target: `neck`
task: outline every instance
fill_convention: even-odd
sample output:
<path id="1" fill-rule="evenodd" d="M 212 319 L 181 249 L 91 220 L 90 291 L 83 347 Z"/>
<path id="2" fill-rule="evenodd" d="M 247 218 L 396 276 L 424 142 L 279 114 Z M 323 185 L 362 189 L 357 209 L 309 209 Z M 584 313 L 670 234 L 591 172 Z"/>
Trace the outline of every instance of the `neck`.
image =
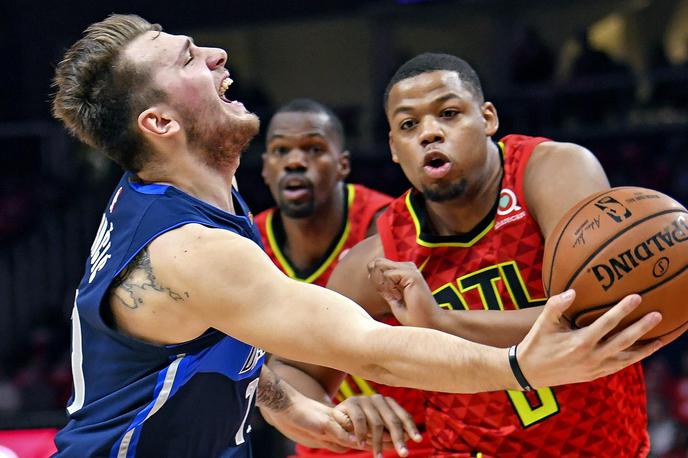
<path id="1" fill-rule="evenodd" d="M 449 235 L 465 234 L 474 228 L 486 216 L 493 206 L 501 185 L 502 170 L 499 147 L 488 138 L 487 153 L 485 165 L 480 173 L 471 178 L 465 194 L 455 199 L 442 202 L 434 202 L 426 199 L 425 204 L 429 220 L 435 233 L 442 236 Z"/>
<path id="2" fill-rule="evenodd" d="M 344 221 L 344 183 L 339 183 L 328 202 L 320 206 L 314 214 L 305 218 L 291 218 L 281 213 L 282 224 L 286 235 L 286 242 L 283 250 L 294 266 L 301 270 L 308 270 L 324 255 L 338 234 Z"/>
<path id="3" fill-rule="evenodd" d="M 231 184 L 239 163 L 238 157 L 234 163 L 224 164 L 220 166 L 212 166 L 197 159 L 188 154 L 176 156 L 174 162 L 163 165 L 142 170 L 136 175 L 145 182 L 151 182 L 171 185 L 196 198 L 227 212 L 234 214 L 234 207 L 231 192 Z"/>

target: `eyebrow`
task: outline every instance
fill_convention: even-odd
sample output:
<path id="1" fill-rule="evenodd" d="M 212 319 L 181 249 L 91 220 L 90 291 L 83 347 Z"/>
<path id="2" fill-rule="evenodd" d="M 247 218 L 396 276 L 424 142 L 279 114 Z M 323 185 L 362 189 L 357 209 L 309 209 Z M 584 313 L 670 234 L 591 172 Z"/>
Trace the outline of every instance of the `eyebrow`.
<path id="1" fill-rule="evenodd" d="M 325 139 L 325 135 L 323 133 L 317 132 L 310 132 L 305 134 L 306 137 L 311 138 L 320 138 Z M 273 134 L 268 137 L 268 141 L 276 140 L 288 137 L 291 135 L 276 133 L 274 134 Z"/>
<path id="2" fill-rule="evenodd" d="M 457 94 L 452 92 L 447 94 L 443 95 L 432 101 L 432 103 L 442 103 L 453 99 L 462 100 L 464 99 Z M 413 107 L 408 105 L 402 105 L 393 110 L 392 117 L 393 117 L 400 113 L 405 112 L 413 111 Z"/>

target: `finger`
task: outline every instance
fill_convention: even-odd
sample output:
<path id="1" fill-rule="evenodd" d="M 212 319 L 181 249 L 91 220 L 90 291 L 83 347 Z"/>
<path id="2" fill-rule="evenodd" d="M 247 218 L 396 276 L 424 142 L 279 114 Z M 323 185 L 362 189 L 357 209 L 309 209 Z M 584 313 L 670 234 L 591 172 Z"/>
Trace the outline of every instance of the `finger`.
<path id="1" fill-rule="evenodd" d="M 371 400 L 382 418 L 385 426 L 390 435 L 390 436 L 398 455 L 402 457 L 406 457 L 408 452 L 404 435 L 404 426 L 401 420 L 387 403 L 387 398 L 380 395 L 371 396 Z"/>
<path id="2" fill-rule="evenodd" d="M 369 396 L 361 397 L 361 406 L 365 414 L 368 424 L 371 438 L 373 453 L 375 457 L 381 456 L 382 448 L 384 426 L 383 425 L 383 421 L 377 409 L 373 404 Z"/>
<path id="3" fill-rule="evenodd" d="M 624 329 L 616 333 L 612 336 L 602 345 L 602 349 L 609 352 L 609 354 L 613 354 L 629 348 L 640 338 L 652 329 L 661 321 L 662 317 L 659 312 L 652 312 L 647 314 L 635 322 Z"/>
<path id="4" fill-rule="evenodd" d="M 585 328 L 587 334 L 593 339 L 598 341 L 608 334 L 630 313 L 641 303 L 641 297 L 636 294 L 632 294 L 625 297 L 618 303 L 599 317 L 591 324 Z"/>
<path id="5" fill-rule="evenodd" d="M 341 404 L 334 408 L 335 411 L 340 411 L 346 414 L 353 425 L 354 430 L 354 434 L 359 445 L 364 443 L 368 434 L 367 420 L 365 414 L 356 401 L 349 399 L 345 404 Z"/>
<path id="6" fill-rule="evenodd" d="M 562 315 L 574 301 L 576 295 L 574 289 L 570 289 L 549 298 L 536 322 L 546 326 L 554 326 L 559 327 L 561 324 Z"/>
<path id="7" fill-rule="evenodd" d="M 411 414 L 398 404 L 393 398 L 387 397 L 387 402 L 390 407 L 395 413 L 400 420 L 402 421 L 404 429 L 406 433 L 410 438 L 416 442 L 422 442 L 422 437 L 417 427 Z"/>

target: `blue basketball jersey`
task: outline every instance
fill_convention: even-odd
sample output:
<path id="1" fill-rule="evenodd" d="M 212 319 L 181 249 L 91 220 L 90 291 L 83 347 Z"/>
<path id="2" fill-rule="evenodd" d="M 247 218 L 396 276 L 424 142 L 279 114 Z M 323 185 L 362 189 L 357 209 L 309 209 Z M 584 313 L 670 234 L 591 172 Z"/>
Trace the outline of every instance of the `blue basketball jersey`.
<path id="1" fill-rule="evenodd" d="M 56 435 L 57 457 L 251 457 L 248 420 L 253 406 L 264 352 L 213 329 L 186 343 L 171 345 L 156 345 L 122 335 L 104 321 L 103 307 L 109 307 L 106 294 L 114 279 L 140 251 L 159 235 L 190 222 L 227 230 L 252 240 L 260 246 L 260 237 L 248 208 L 239 195 L 233 191 L 237 215 L 232 215 L 167 185 L 135 183 L 127 172 L 117 186 L 102 217 L 76 297 L 72 317 L 72 365 L 74 392 L 68 407 L 69 423 Z"/>

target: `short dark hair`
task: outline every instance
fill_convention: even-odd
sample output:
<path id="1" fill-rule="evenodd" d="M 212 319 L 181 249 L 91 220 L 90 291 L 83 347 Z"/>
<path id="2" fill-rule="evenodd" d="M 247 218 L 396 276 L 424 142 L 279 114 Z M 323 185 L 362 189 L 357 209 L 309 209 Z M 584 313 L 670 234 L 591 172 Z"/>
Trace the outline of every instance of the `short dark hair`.
<path id="1" fill-rule="evenodd" d="M 474 69 L 464 60 L 460 58 L 449 54 L 433 53 L 426 52 L 416 56 L 402 64 L 392 77 L 387 86 L 384 95 L 384 107 L 386 111 L 388 102 L 389 94 L 393 86 L 400 81 L 428 72 L 444 70 L 456 72 L 461 80 L 480 102 L 484 101 L 484 96 L 480 80 Z"/>
<path id="2" fill-rule="evenodd" d="M 321 103 L 309 98 L 298 98 L 292 100 L 279 108 L 275 113 L 276 114 L 288 112 L 291 113 L 321 113 L 326 114 L 336 137 L 343 149 L 344 148 L 345 142 L 345 135 L 343 126 L 339 117 L 335 114 L 333 110 Z"/>
<path id="3" fill-rule="evenodd" d="M 153 103 L 164 99 L 164 93 L 151 85 L 148 69 L 139 68 L 122 57 L 122 50 L 137 37 L 149 31 L 161 31 L 159 24 L 152 24 L 136 15 L 112 15 L 100 22 L 92 24 L 85 30 L 85 36 L 75 43 L 66 53 L 62 61 L 57 65 L 53 85 L 57 89 L 52 102 L 52 111 L 55 118 L 61 120 L 71 133 L 90 146 L 100 150 L 126 170 L 138 173 L 152 152 L 137 127 L 135 116 Z"/>

